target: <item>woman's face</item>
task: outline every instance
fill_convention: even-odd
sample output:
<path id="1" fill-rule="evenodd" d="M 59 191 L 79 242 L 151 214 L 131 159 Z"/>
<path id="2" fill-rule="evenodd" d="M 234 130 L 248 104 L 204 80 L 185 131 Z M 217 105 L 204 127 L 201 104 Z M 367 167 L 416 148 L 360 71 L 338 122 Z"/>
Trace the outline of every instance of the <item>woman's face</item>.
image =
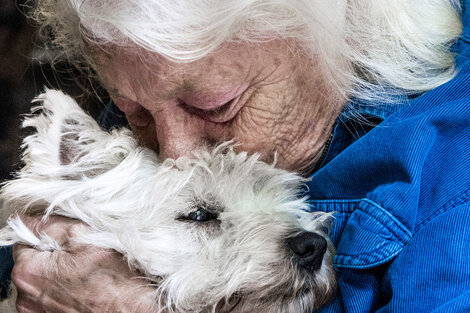
<path id="1" fill-rule="evenodd" d="M 216 52 L 190 63 L 174 63 L 159 55 L 137 49 L 115 47 L 108 49 L 92 48 L 92 54 L 96 71 L 116 104 L 126 115 L 131 127 L 142 143 L 156 150 L 164 158 L 174 158 L 188 154 L 199 147 L 232 139 L 239 143 L 238 150 L 261 153 L 266 161 L 272 160 L 276 151 L 278 158 L 277 167 L 297 171 L 308 171 L 318 160 L 335 120 L 343 106 L 334 94 L 330 92 L 322 78 L 320 66 L 283 40 L 257 44 L 239 43 L 226 44 Z"/>

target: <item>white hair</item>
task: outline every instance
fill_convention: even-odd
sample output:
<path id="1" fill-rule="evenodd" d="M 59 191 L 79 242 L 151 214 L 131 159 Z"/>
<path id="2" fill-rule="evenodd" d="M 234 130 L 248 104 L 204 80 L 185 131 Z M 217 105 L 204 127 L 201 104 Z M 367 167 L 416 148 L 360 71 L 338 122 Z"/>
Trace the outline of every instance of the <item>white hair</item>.
<path id="1" fill-rule="evenodd" d="M 354 97 L 370 99 L 383 98 L 384 90 L 408 93 L 418 93 L 429 90 L 449 80 L 455 75 L 454 58 L 450 48 L 462 31 L 458 0 L 256 0 L 186 0 L 116 0 L 108 1 L 86 0 L 37 0 L 37 6 L 32 16 L 47 29 L 51 30 L 56 54 L 76 62 L 84 61 L 86 54 L 84 39 L 100 45 L 109 44 L 126 45 L 135 44 L 175 61 L 186 62 L 198 59 L 216 50 L 224 42 L 236 40 L 260 42 L 280 38 L 296 39 L 322 66 L 322 72 L 330 86 L 347 98 Z"/>

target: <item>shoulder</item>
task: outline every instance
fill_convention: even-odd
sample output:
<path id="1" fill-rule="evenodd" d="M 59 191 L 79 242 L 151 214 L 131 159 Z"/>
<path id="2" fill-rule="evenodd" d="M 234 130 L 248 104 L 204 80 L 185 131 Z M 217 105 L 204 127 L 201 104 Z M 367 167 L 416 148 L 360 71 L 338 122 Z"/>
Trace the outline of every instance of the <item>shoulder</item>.
<path id="1" fill-rule="evenodd" d="M 361 199 L 366 198 L 378 203 L 404 222 L 410 230 L 424 219 L 436 209 L 444 205 L 470 188 L 470 160 L 468 156 L 470 148 L 470 71 L 461 73 L 451 81 L 415 99 L 387 118 L 377 126 L 348 147 L 312 176 L 312 180 L 309 184 L 311 198 L 316 199 Z M 414 210 L 415 216 L 410 216 Z"/>
<path id="2" fill-rule="evenodd" d="M 469 241 L 460 239 L 470 237 L 470 143 L 470 41 L 468 35 L 468 18 L 470 10 L 466 10 L 467 35 L 463 34 L 456 47 L 458 74 L 454 79 L 414 99 L 389 115 L 379 125 L 353 141 L 312 176 L 308 185 L 313 209 L 325 211 L 336 212 L 331 234 L 338 251 L 334 261 L 338 272 L 339 289 L 337 298 L 323 312 L 344 311 L 344 307 L 360 307 L 363 312 L 378 311 L 382 312 L 429 311 L 436 308 L 438 312 L 458 311 L 469 305 L 470 283 L 470 263 L 468 257 Z"/>
<path id="3" fill-rule="evenodd" d="M 451 81 L 425 94 L 411 102 L 409 106 L 404 108 L 384 121 L 377 129 L 377 136 L 372 139 L 377 142 L 376 146 L 382 149 L 382 153 L 389 153 L 385 158 L 391 162 L 390 170 L 395 172 L 388 175 L 391 185 L 379 187 L 368 195 L 371 199 L 378 201 L 386 207 L 392 207 L 399 211 L 404 211 L 416 208 L 416 215 L 412 217 L 415 225 L 409 225 L 410 229 L 415 231 L 433 217 L 454 207 L 463 201 L 470 188 L 470 160 L 469 156 L 470 145 L 470 71 L 462 72 Z M 409 219 L 413 216 L 406 215 L 402 217 Z M 402 191 L 398 196 L 397 190 Z M 379 141 L 389 141 L 384 143 Z"/>
<path id="4" fill-rule="evenodd" d="M 462 253 L 470 248 L 468 240 L 458 240 L 464 236 L 470 236 L 470 112 L 470 74 L 461 72 L 455 79 L 417 98 L 385 119 L 382 123 L 353 143 L 312 176 L 309 186 L 313 207 L 318 210 L 336 212 L 331 234 L 338 251 L 333 262 L 337 268 L 340 288 L 338 297 L 324 312 L 333 312 L 334 303 L 349 307 L 360 305 L 364 311 L 376 311 L 380 306 L 384 312 L 428 311 L 432 308 L 460 307 L 469 303 L 460 301 L 470 292 L 470 265 L 467 254 Z"/>
<path id="5" fill-rule="evenodd" d="M 380 124 L 349 146 L 313 175 L 309 185 L 310 196 L 315 209 L 335 212 L 336 217 L 332 231 L 333 240 L 337 246 L 336 267 L 367 268 L 386 263 L 398 255 L 411 240 L 416 232 L 425 227 L 436 218 L 462 204 L 470 201 L 470 160 L 468 156 L 470 149 L 470 75 L 462 72 L 453 80 L 415 99 L 408 104 L 388 117 Z"/>

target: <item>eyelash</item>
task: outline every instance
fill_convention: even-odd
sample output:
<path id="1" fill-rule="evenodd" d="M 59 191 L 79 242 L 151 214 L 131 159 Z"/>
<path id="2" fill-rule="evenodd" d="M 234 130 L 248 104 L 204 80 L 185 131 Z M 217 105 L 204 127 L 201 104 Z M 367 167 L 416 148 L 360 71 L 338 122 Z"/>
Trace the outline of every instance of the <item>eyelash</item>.
<path id="1" fill-rule="evenodd" d="M 232 105 L 235 100 L 236 99 L 233 99 L 228 102 L 214 109 L 208 110 L 200 109 L 187 104 L 183 101 L 179 101 L 180 106 L 184 108 L 183 109 L 189 113 L 199 116 L 202 118 L 220 117 L 223 116 Z"/>

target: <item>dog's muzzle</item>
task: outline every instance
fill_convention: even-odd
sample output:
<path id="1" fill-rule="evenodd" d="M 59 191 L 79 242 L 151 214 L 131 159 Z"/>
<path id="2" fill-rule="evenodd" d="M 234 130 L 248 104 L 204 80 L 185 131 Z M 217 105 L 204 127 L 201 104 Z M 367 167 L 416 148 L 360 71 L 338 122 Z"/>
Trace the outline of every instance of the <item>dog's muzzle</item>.
<path id="1" fill-rule="evenodd" d="M 306 269 L 310 271 L 315 271 L 319 269 L 322 265 L 323 257 L 327 249 L 327 242 L 325 238 L 315 233 L 311 232 L 302 232 L 294 237 L 288 238 L 287 241 L 289 247 L 293 253 L 294 258 L 299 265 Z"/>

